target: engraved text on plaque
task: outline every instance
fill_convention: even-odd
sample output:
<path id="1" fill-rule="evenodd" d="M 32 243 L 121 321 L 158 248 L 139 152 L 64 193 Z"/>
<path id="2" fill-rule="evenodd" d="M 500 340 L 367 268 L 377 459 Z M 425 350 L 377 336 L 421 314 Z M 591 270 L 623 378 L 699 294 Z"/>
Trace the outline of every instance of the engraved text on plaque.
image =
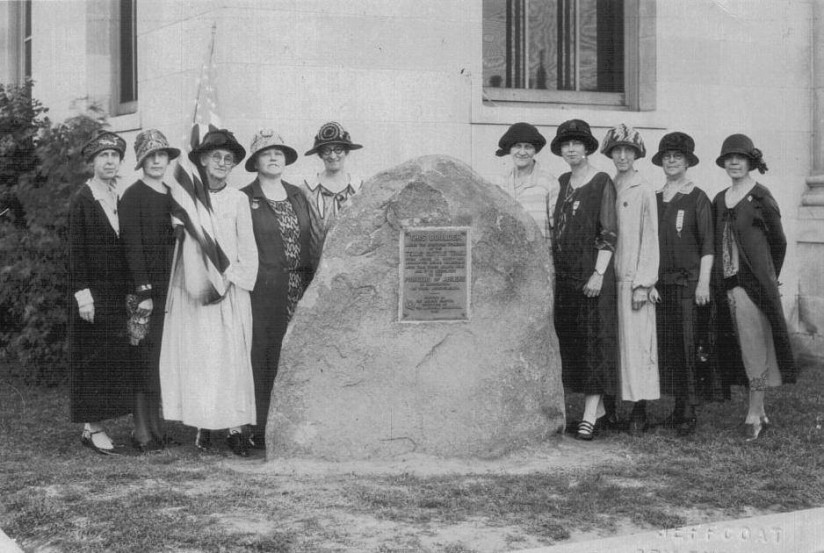
<path id="1" fill-rule="evenodd" d="M 470 227 L 424 227 L 403 229 L 400 238 L 401 250 L 399 320 L 403 322 L 416 321 L 469 321 L 471 262 Z"/>

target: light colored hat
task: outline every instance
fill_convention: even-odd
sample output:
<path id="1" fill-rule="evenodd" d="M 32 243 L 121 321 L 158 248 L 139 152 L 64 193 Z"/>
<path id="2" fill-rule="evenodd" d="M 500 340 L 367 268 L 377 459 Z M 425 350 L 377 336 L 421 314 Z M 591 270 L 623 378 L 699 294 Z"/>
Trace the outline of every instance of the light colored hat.
<path id="1" fill-rule="evenodd" d="M 134 146 L 137 162 L 134 170 L 140 170 L 144 160 L 152 154 L 159 151 L 165 151 L 169 156 L 170 161 L 176 158 L 182 153 L 179 149 L 170 147 L 168 141 L 163 133 L 156 129 L 149 129 L 137 134 Z"/>
<path id="2" fill-rule="evenodd" d="M 638 159 L 645 157 L 646 152 L 644 143 L 638 131 L 633 128 L 622 123 L 608 131 L 602 143 L 601 151 L 605 156 L 610 157 L 613 149 L 618 146 L 626 146 L 631 147 L 636 150 Z"/>
<path id="3" fill-rule="evenodd" d="M 261 129 L 253 137 L 250 147 L 250 155 L 245 164 L 245 169 L 249 172 L 256 172 L 256 159 L 258 154 L 264 150 L 271 148 L 278 149 L 284 153 L 286 160 L 286 166 L 295 162 L 298 156 L 297 151 L 286 145 L 281 136 L 271 129 Z"/>
<path id="4" fill-rule="evenodd" d="M 120 136 L 110 131 L 97 129 L 87 143 L 83 147 L 81 153 L 86 162 L 92 161 L 96 155 L 103 151 L 111 149 L 119 153 L 121 162 L 125 154 L 126 142 Z"/>

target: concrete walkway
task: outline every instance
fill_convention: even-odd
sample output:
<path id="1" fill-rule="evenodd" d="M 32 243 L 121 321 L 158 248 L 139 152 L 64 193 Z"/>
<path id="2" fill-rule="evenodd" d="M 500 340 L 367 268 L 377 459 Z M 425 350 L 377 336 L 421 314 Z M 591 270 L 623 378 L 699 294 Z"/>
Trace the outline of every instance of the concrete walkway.
<path id="1" fill-rule="evenodd" d="M 824 507 L 807 510 L 711 523 L 583 542 L 579 542 L 520 551 L 516 553 L 824 553 Z"/>

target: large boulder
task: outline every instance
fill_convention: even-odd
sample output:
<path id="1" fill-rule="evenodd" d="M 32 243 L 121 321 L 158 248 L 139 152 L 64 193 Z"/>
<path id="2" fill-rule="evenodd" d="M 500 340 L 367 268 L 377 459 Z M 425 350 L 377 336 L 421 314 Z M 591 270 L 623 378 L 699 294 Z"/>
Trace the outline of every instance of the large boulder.
<path id="1" fill-rule="evenodd" d="M 557 340 L 552 322 L 551 260 L 548 245 L 535 223 L 512 198 L 453 158 L 428 155 L 374 176 L 346 208 L 327 237 L 319 270 L 299 305 L 285 339 L 267 427 L 267 458 L 302 457 L 332 460 L 386 458 L 413 451 L 447 457 L 493 457 L 542 440 L 563 427 L 564 408 Z M 463 320 L 444 322 L 399 322 L 399 271 L 401 230 L 424 227 L 470 227 L 471 256 L 470 301 Z"/>

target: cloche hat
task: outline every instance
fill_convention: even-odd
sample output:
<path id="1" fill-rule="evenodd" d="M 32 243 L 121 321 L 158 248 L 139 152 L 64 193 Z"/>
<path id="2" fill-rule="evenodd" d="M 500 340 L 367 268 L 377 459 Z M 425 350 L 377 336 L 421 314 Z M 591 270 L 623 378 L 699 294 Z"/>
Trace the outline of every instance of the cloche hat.
<path id="1" fill-rule="evenodd" d="M 764 174 L 768 168 L 763 158 L 763 154 L 759 149 L 755 147 L 751 139 L 743 134 L 733 134 L 726 138 L 722 144 L 721 153 L 715 162 L 719 167 L 724 168 L 724 161 L 726 157 L 732 154 L 740 154 L 746 156 L 751 162 L 750 169 L 758 169 L 761 174 Z"/>
<path id="2" fill-rule="evenodd" d="M 137 162 L 134 170 L 139 170 L 145 159 L 154 153 L 160 151 L 165 151 L 168 155 L 170 160 L 176 159 L 180 155 L 181 151 L 176 148 L 170 147 L 167 139 L 163 133 L 156 129 L 148 129 L 138 134 L 135 140 L 134 146 Z"/>
<path id="3" fill-rule="evenodd" d="M 224 149 L 233 153 L 237 164 L 246 156 L 246 151 L 229 130 L 225 129 L 217 129 L 208 131 L 202 141 L 196 148 L 189 152 L 188 157 L 195 166 L 199 166 L 199 159 L 200 155 L 217 149 Z"/>
<path id="4" fill-rule="evenodd" d="M 605 156 L 610 157 L 613 149 L 618 146 L 627 146 L 636 150 L 638 159 L 645 157 L 646 152 L 644 143 L 639 132 L 633 128 L 622 123 L 608 131 L 604 139 L 600 150 Z"/>
<path id="5" fill-rule="evenodd" d="M 499 148 L 496 152 L 495 156 L 502 157 L 509 154 L 512 146 L 518 143 L 528 143 L 534 145 L 537 154 L 546 144 L 546 139 L 538 130 L 535 126 L 525 122 L 517 122 L 509 127 L 508 129 L 500 139 L 498 143 Z"/>
<path id="6" fill-rule="evenodd" d="M 332 121 L 322 125 L 314 138 L 314 147 L 305 153 L 306 156 L 316 154 L 323 146 L 335 144 L 343 146 L 348 150 L 354 150 L 362 148 L 362 145 L 353 143 L 349 134 L 340 123 Z"/>
<path id="7" fill-rule="evenodd" d="M 249 172 L 257 172 L 255 164 L 258 154 L 267 149 L 271 148 L 280 150 L 284 153 L 287 166 L 295 162 L 298 156 L 297 152 L 292 148 L 286 145 L 281 136 L 271 129 L 261 129 L 253 137 L 250 147 L 250 155 L 245 164 L 245 169 Z"/>
<path id="8" fill-rule="evenodd" d="M 695 143 L 692 137 L 685 133 L 676 131 L 665 135 L 660 139 L 658 151 L 651 160 L 654 165 L 658 166 L 662 166 L 663 157 L 666 151 L 677 151 L 683 153 L 687 160 L 690 167 L 697 165 L 700 159 L 694 153 L 695 147 Z"/>
<path id="9" fill-rule="evenodd" d="M 564 122 L 558 127 L 555 138 L 552 141 L 550 147 L 552 152 L 557 156 L 561 156 L 561 145 L 565 142 L 571 140 L 578 140 L 584 143 L 587 155 L 595 152 L 598 148 L 598 141 L 592 134 L 589 124 L 583 120 L 577 119 L 573 119 Z"/>
<path id="10" fill-rule="evenodd" d="M 97 129 L 82 148 L 81 152 L 83 159 L 87 162 L 92 161 L 96 155 L 105 150 L 111 149 L 118 152 L 121 160 L 122 160 L 125 154 L 126 146 L 125 140 L 113 132 L 100 129 Z"/>

